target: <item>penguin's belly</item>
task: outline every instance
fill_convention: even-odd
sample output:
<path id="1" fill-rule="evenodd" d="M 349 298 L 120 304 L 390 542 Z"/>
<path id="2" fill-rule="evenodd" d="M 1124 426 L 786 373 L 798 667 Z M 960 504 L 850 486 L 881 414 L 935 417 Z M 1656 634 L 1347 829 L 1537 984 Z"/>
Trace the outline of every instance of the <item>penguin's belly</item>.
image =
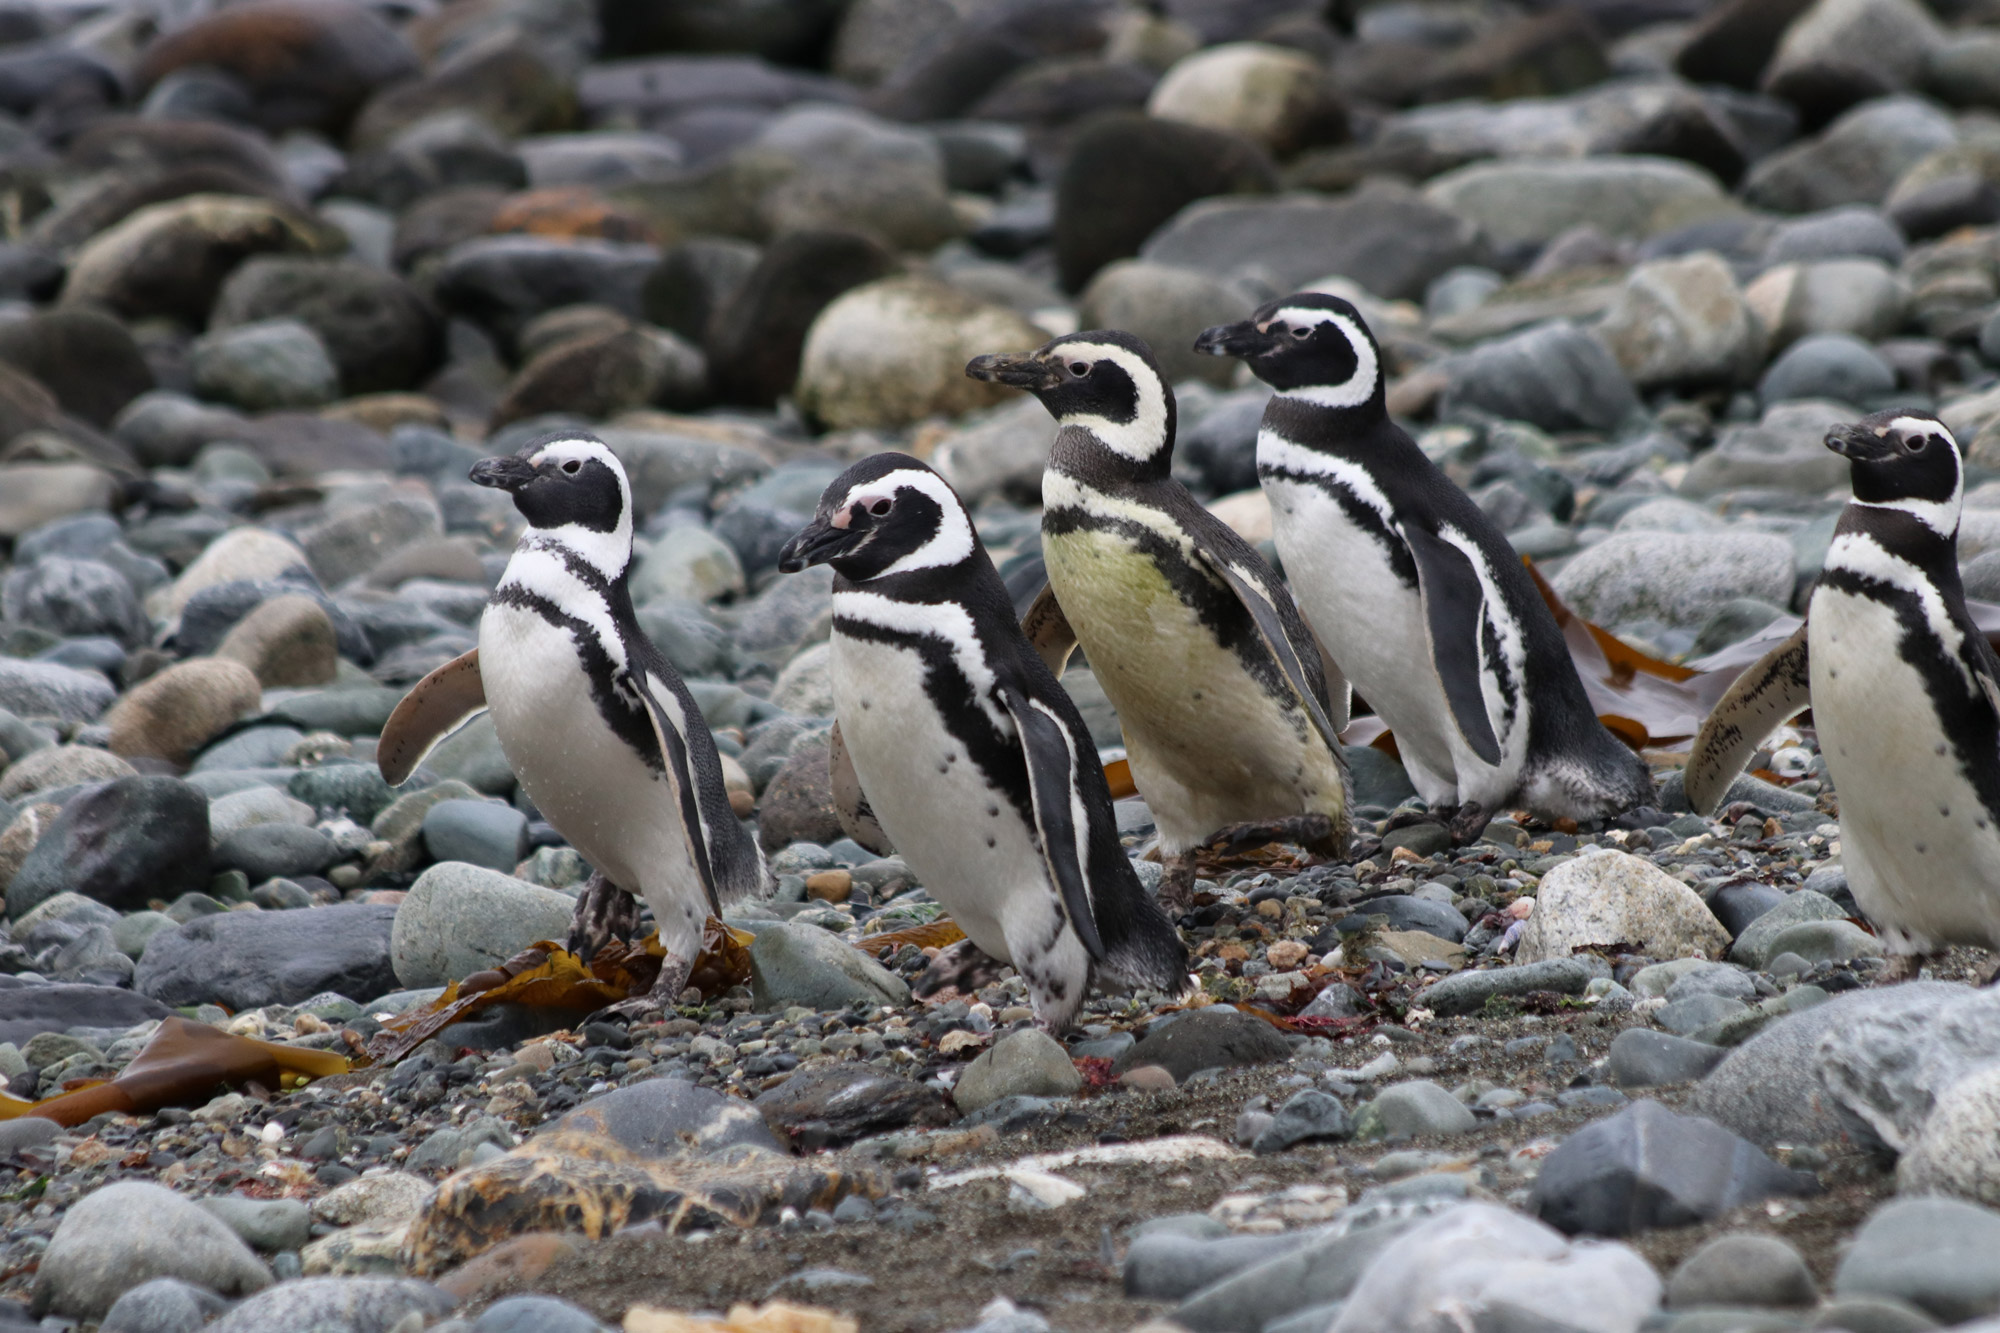
<path id="1" fill-rule="evenodd" d="M 480 628 L 480 670 L 499 742 L 521 785 L 544 816 L 579 853 L 614 884 L 646 899 L 666 938 L 677 920 L 697 925 L 708 909 L 666 781 L 610 729 L 600 715 L 571 636 L 529 611 L 494 604 L 485 611 Z"/>
<path id="2" fill-rule="evenodd" d="M 1921 674 L 1897 652 L 1904 630 L 1892 609 L 1874 600 L 1821 586 L 1812 597 L 1808 619 L 1811 695 L 1818 738 L 1840 801 L 1843 857 L 1858 904 L 1878 927 L 1918 949 L 1953 943 L 2000 947 L 2000 835 L 1949 745 L 1938 754 L 1942 728 Z"/>
<path id="3" fill-rule="evenodd" d="M 1432 660 L 1419 593 L 1398 577 L 1380 540 L 1351 521 L 1340 504 L 1316 486 L 1266 475 L 1261 482 L 1272 507 L 1275 539 L 1287 577 L 1309 623 L 1352 686 L 1394 732 L 1399 751 L 1427 803 L 1487 798 L 1481 793 L 1461 790 L 1462 745 L 1454 746 L 1451 713 Z"/>
<path id="4" fill-rule="evenodd" d="M 904 647 L 835 633 L 831 646 L 831 679 L 842 735 L 862 788 L 886 834 L 925 887 L 980 949 L 997 959 L 1018 965 L 1012 942 L 1038 934 L 1037 921 L 1059 934 L 1065 926 L 1033 832 L 1009 800 L 992 788 L 959 739 L 948 730 L 926 694 L 927 670 L 920 656 Z"/>
<path id="5" fill-rule="evenodd" d="M 1162 849 L 1171 854 L 1195 845 L 1226 824 L 1317 812 L 1339 821 L 1344 813 L 1344 787 L 1330 752 L 1302 709 L 1268 693 L 1233 650 L 1224 648 L 1162 575 L 1153 560 L 1115 533 L 1082 529 L 1045 536 L 1043 552 L 1051 584 L 1103 690 L 1119 713 L 1134 779 L 1161 829 Z"/>

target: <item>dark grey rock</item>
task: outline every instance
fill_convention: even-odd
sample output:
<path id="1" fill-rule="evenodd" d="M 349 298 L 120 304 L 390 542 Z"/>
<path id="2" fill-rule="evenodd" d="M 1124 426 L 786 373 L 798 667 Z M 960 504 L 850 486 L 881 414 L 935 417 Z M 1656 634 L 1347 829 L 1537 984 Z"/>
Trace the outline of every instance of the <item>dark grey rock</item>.
<path id="1" fill-rule="evenodd" d="M 908 988 L 902 979 L 833 934 L 812 925 L 774 924 L 759 928 L 750 949 L 754 1000 L 760 1011 L 773 1012 L 795 1004 L 819 1010 L 841 1009 L 856 1001 L 872 1005 L 900 1005 L 908 1001 Z"/>
<path id="2" fill-rule="evenodd" d="M 1740 999 L 1711 993 L 1696 993 L 1669 1002 L 1654 1015 L 1654 1021 L 1667 1032 L 1680 1036 L 1686 1036 L 1743 1011 L 1749 1007 Z"/>
<path id="3" fill-rule="evenodd" d="M 658 262 L 658 252 L 651 246 L 599 240 L 574 240 L 515 235 L 478 237 L 454 247 L 443 256 L 435 277 L 435 297 L 446 312 L 468 318 L 490 329 L 508 346 L 530 319 L 557 307 L 578 304 L 606 305 L 639 319 L 639 293 L 648 271 Z"/>
<path id="4" fill-rule="evenodd" d="M 326 815 L 344 814 L 359 823 L 369 823 L 393 802 L 398 792 L 389 787 L 375 764 L 328 763 L 297 771 L 286 784 L 290 795 Z M 414 789 L 406 784 L 405 791 Z"/>
<path id="5" fill-rule="evenodd" d="M 293 1004 L 324 991 L 366 996 L 386 994 L 397 986 L 390 958 L 390 938 L 396 911 L 393 905 L 356 903 L 284 912 L 231 912 L 203 917 L 151 937 L 134 982 L 139 992 L 171 1005 L 220 1003 L 238 1011 L 273 1004 Z"/>
<path id="6" fill-rule="evenodd" d="M 1892 1199 L 1876 1210 L 1857 1232 L 1833 1279 L 1836 1298 L 1875 1296 L 1904 1301 L 1951 1325 L 2000 1312 L 2000 1213 L 1963 1201 L 1933 1197 Z"/>
<path id="7" fill-rule="evenodd" d="M 464 862 L 508 873 L 528 854 L 528 819 L 511 805 L 496 801 L 458 799 L 440 801 L 424 814 L 422 839 L 434 860 Z"/>
<path id="8" fill-rule="evenodd" d="M 105 636 L 130 649 L 150 638 L 150 627 L 132 583 L 118 570 L 97 560 L 53 555 L 8 573 L 0 596 L 0 607 L 7 619 L 33 625 L 65 637 Z"/>
<path id="9" fill-rule="evenodd" d="M 238 1195 L 202 1197 L 196 1201 L 202 1208 L 220 1220 L 253 1248 L 267 1252 L 302 1249 L 311 1238 L 311 1218 L 308 1206 L 299 1199 L 258 1200 Z"/>
<path id="10" fill-rule="evenodd" d="M 852 1064 L 803 1070 L 755 1097 L 753 1104 L 776 1136 L 804 1152 L 837 1146 L 868 1135 L 900 1129 L 915 1123 L 940 1122 L 950 1117 L 942 1098 L 934 1088 L 859 1065 Z"/>
<path id="11" fill-rule="evenodd" d="M 647 1157 L 670 1157 L 689 1153 L 712 1154 L 740 1144 L 783 1151 L 761 1114 L 741 1101 L 679 1079 L 658 1078 L 608 1092 L 576 1107 L 543 1132 L 591 1134 L 608 1138 L 634 1153 Z"/>
<path id="12" fill-rule="evenodd" d="M 1490 998 L 1526 995 L 1539 990 L 1572 995 L 1581 994 L 1593 978 L 1609 975 L 1609 966 L 1600 959 L 1586 956 L 1458 973 L 1442 979 L 1424 993 L 1424 1004 L 1443 1017 L 1477 1013 Z"/>
<path id="13" fill-rule="evenodd" d="M 1813 798 L 1785 789 L 1746 774 L 1738 777 L 1722 797 L 1722 805 L 1746 802 L 1765 814 L 1803 813 L 1815 808 Z M 1660 809 L 1677 813 L 1689 811 L 1682 772 L 1677 769 L 1658 783 Z"/>
<path id="14" fill-rule="evenodd" d="M 121 1029 L 165 1017 L 168 1007 L 146 996 L 113 986 L 37 983 L 10 977 L 0 978 L 0 1041 L 24 1045 L 38 1033 L 61 1032 L 75 1026 Z"/>
<path id="15" fill-rule="evenodd" d="M 1338 1099 L 1329 1093 L 1313 1089 L 1303 1089 L 1290 1097 L 1277 1109 L 1270 1124 L 1255 1139 L 1252 1150 L 1260 1155 L 1282 1151 L 1302 1142 L 1346 1139 L 1353 1133 L 1353 1126 L 1344 1107 Z"/>
<path id="16" fill-rule="evenodd" d="M 1763 255 L 1767 264 L 1858 256 L 1877 258 L 1893 268 L 1902 262 L 1908 248 L 1901 231 L 1878 210 L 1867 206 L 1846 206 L 1780 222 L 1774 229 Z"/>
<path id="17" fill-rule="evenodd" d="M 1639 405 L 1634 390 L 1601 338 L 1569 321 L 1559 320 L 1493 341 L 1443 362 L 1441 369 L 1449 380 L 1438 409 L 1446 419 L 1465 412 L 1477 412 L 1527 422 L 1547 430 L 1609 430 Z"/>
<path id="18" fill-rule="evenodd" d="M 1357 806 L 1371 805 L 1392 811 L 1417 794 L 1401 762 L 1372 746 L 1343 746 L 1343 754 L 1348 763 L 1354 789 L 1354 801 Z"/>
<path id="19" fill-rule="evenodd" d="M 1749 967 L 1761 967 L 1772 953 L 1772 944 L 1791 926 L 1810 921 L 1837 921 L 1846 919 L 1847 911 L 1821 894 L 1802 888 L 1786 896 L 1785 900 L 1758 916 L 1737 938 L 1730 951 L 1730 960 Z"/>
<path id="20" fill-rule="evenodd" d="M 1220 1005 L 1186 1012 L 1163 1027 L 1157 1023 L 1113 1064 L 1113 1072 L 1119 1074 L 1144 1064 L 1165 1067 L 1180 1082 L 1199 1070 L 1261 1064 L 1288 1059 L 1292 1050 L 1281 1034 L 1263 1021 Z"/>
<path id="21" fill-rule="evenodd" d="M 212 330 L 283 316 L 303 322 L 319 336 L 339 372 L 343 391 L 349 395 L 407 389 L 418 385 L 438 366 L 443 350 L 442 326 L 434 310 L 399 275 L 358 259 L 259 255 L 238 266 L 224 283 L 209 319 Z"/>
<path id="22" fill-rule="evenodd" d="M 238 830 L 225 837 L 214 849 L 214 861 L 219 868 L 242 870 L 254 884 L 272 878 L 319 874 L 336 860 L 339 854 L 330 836 L 318 828 L 286 823 L 265 823 Z"/>
<path id="23" fill-rule="evenodd" d="M 0 708 L 23 719 L 52 718 L 79 724 L 95 720 L 116 698 L 117 691 L 101 674 L 55 664 L 0 657 Z"/>
<path id="24" fill-rule="evenodd" d="M 724 401 L 751 405 L 766 405 L 793 391 L 806 332 L 822 310 L 844 292 L 893 272 L 894 259 L 879 243 L 863 235 L 831 231 L 795 231 L 775 241 L 716 310 L 699 336 L 708 357 L 711 385 Z"/>
<path id="25" fill-rule="evenodd" d="M 1810 334 L 1793 343 L 1772 362 L 1757 385 L 1759 398 L 1764 405 L 1795 399 L 1832 399 L 1861 406 L 1896 390 L 1895 372 L 1871 345 L 1849 333 Z"/>
<path id="26" fill-rule="evenodd" d="M 1210 1239 L 1159 1231 L 1137 1236 L 1128 1248 L 1123 1273 L 1124 1292 L 1129 1296 L 1150 1300 L 1178 1300 L 1243 1270 L 1299 1248 L 1311 1239 L 1310 1233 L 1298 1231 L 1273 1235 L 1227 1235 Z"/>
<path id="27" fill-rule="evenodd" d="M 1773 886 L 1754 882 L 1746 882 L 1725 885 L 1707 896 L 1706 901 L 1711 911 L 1732 937 L 1739 937 L 1752 922 L 1782 903 L 1787 896 L 1784 891 Z"/>
<path id="28" fill-rule="evenodd" d="M 1346 1298 L 1369 1266 L 1413 1223 L 1411 1218 L 1390 1216 L 1370 1226 L 1334 1230 L 1311 1236 L 1306 1243 L 1215 1281 L 1191 1295 L 1173 1314 L 1174 1322 L 1197 1333 L 1259 1333 L 1270 1321 L 1306 1307 Z"/>
<path id="29" fill-rule="evenodd" d="M 1464 915 L 1448 904 L 1407 895 L 1385 895 L 1356 904 L 1352 910 L 1360 917 L 1386 916 L 1386 929 L 1401 931 L 1421 931 L 1456 943 L 1462 941 L 1470 925 Z"/>
<path id="30" fill-rule="evenodd" d="M 1774 1196 L 1803 1196 L 1818 1190 L 1814 1177 L 1778 1166 L 1752 1144 L 1709 1120 L 1678 1116 L 1656 1102 L 1641 1099 L 1615 1116 L 1577 1131 L 1543 1161 L 1530 1197 L 1529 1210 L 1564 1232 L 1624 1237 L 1659 1226 L 1681 1225 L 1711 1218 L 1740 1206 Z"/>
<path id="31" fill-rule="evenodd" d="M 121 910 L 141 909 L 153 898 L 172 900 L 184 893 L 206 888 L 210 874 L 208 802 L 202 791 L 178 779 L 160 776 L 138 776 L 117 779 L 88 789 L 68 803 L 24 859 L 7 887 L 7 913 L 16 919 L 58 892 L 77 892 Z"/>
<path id="32" fill-rule="evenodd" d="M 1726 1050 L 1677 1036 L 1635 1027 L 1620 1033 L 1613 1041 L 1608 1054 L 1610 1075 L 1613 1082 L 1624 1088 L 1644 1088 L 1684 1082 L 1703 1077 L 1727 1056 Z"/>

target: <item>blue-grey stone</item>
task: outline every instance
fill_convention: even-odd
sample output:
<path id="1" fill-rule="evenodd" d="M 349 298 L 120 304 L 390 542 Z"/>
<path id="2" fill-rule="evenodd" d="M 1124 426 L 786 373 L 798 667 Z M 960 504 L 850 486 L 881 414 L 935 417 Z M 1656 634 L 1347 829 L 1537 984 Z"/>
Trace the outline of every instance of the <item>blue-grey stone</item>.
<path id="1" fill-rule="evenodd" d="M 455 799 L 438 802 L 425 813 L 421 832 L 427 849 L 435 861 L 459 861 L 509 873 L 528 853 L 528 820 L 524 813 L 501 801 Z"/>

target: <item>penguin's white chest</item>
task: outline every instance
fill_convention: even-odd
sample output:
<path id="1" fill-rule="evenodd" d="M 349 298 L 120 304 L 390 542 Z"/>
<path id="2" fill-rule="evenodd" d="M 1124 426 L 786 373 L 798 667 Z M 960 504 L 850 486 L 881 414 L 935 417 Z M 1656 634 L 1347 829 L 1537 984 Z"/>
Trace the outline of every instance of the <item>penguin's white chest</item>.
<path id="1" fill-rule="evenodd" d="M 499 742 L 522 787 L 553 826 L 596 868 L 616 885 L 647 899 L 666 938 L 673 922 L 693 916 L 696 926 L 707 908 L 691 906 L 704 897 L 666 780 L 605 724 L 571 635 L 528 610 L 489 604 L 479 627 L 481 674 Z"/>
<path id="2" fill-rule="evenodd" d="M 1010 943 L 1024 916 L 1047 917 L 1059 912 L 1033 831 L 1005 795 L 992 787 L 926 695 L 927 669 L 920 655 L 908 648 L 836 633 L 831 640 L 831 678 L 842 734 L 864 792 L 890 840 L 924 885 L 980 949 L 1003 961 L 1014 961 Z"/>
<path id="3" fill-rule="evenodd" d="M 1898 652 L 1904 628 L 1891 606 L 1822 585 L 1813 593 L 1808 618 L 1811 695 L 1818 738 L 1840 801 L 1843 860 L 1858 904 L 1893 943 L 1920 950 L 1952 942 L 2000 947 L 2000 832 L 1961 768 L 1930 699 L 1925 679 Z"/>
<path id="4" fill-rule="evenodd" d="M 1432 662 L 1420 595 L 1398 576 L 1380 539 L 1350 519 L 1345 508 L 1318 486 L 1265 475 L 1262 485 L 1272 506 L 1275 543 L 1299 606 L 1330 655 L 1357 692 L 1395 732 L 1398 747 L 1427 802 L 1457 802 L 1461 794 L 1458 757 L 1454 753 L 1451 713 Z"/>

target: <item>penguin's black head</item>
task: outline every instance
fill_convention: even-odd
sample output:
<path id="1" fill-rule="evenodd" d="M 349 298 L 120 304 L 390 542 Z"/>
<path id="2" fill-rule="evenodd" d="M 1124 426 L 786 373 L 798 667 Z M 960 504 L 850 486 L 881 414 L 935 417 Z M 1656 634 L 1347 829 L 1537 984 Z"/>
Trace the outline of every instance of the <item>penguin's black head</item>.
<path id="1" fill-rule="evenodd" d="M 1349 301 L 1326 293 L 1302 292 L 1264 304 L 1248 320 L 1206 329 L 1194 343 L 1194 351 L 1242 358 L 1257 377 L 1287 396 L 1326 407 L 1351 408 L 1384 404 L 1384 389 L 1379 348 L 1360 313 Z"/>
<path id="2" fill-rule="evenodd" d="M 632 536 L 630 487 L 622 466 L 604 443 L 588 435 L 566 432 L 540 437 L 512 455 L 487 458 L 475 464 L 468 475 L 474 483 L 510 492 L 515 505 L 536 532 L 555 537 L 612 576 L 629 562 Z"/>
<path id="3" fill-rule="evenodd" d="M 1146 342 L 1130 334 L 1113 330 L 1096 330 L 1060 337 L 1029 353 L 984 355 L 973 359 L 965 369 L 972 378 L 1001 383 L 1033 392 L 1062 426 L 1085 429 L 1124 461 L 1150 465 L 1163 474 L 1171 457 L 1176 421 L 1175 398 Z"/>
<path id="4" fill-rule="evenodd" d="M 1936 416 L 1914 410 L 1892 409 L 1866 416 L 1856 424 L 1831 430 L 1824 441 L 1829 448 L 1849 459 L 1853 494 L 1857 502 L 1874 507 L 1903 509 L 1917 516 L 1929 526 L 1947 536 L 1956 533 L 1962 496 L 1962 461 L 1953 435 Z"/>
<path id="5" fill-rule="evenodd" d="M 907 454 L 881 453 L 861 461 L 836 478 L 823 493 L 812 522 L 788 541 L 779 554 L 779 571 L 793 574 L 813 565 L 828 564 L 853 583 L 921 569 L 950 568 L 971 559 L 981 550 L 971 520 L 958 496 L 937 472 Z"/>

